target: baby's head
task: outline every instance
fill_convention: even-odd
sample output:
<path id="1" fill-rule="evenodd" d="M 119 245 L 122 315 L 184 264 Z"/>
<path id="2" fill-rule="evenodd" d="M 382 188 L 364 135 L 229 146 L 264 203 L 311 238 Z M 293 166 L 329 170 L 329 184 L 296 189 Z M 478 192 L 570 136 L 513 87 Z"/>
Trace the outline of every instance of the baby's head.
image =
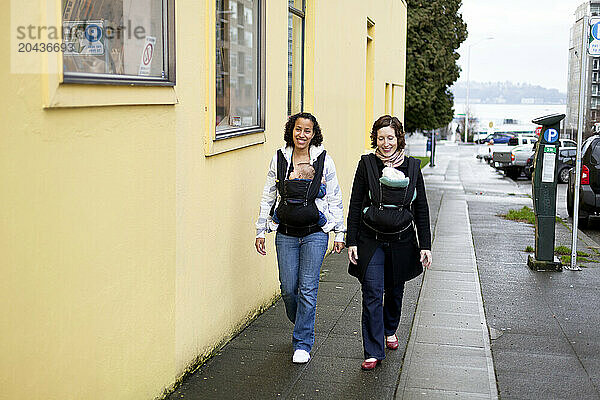
<path id="1" fill-rule="evenodd" d="M 295 167 L 293 171 L 290 173 L 290 179 L 308 179 L 312 180 L 315 174 L 315 169 L 308 163 L 301 163 L 296 167 Z"/>

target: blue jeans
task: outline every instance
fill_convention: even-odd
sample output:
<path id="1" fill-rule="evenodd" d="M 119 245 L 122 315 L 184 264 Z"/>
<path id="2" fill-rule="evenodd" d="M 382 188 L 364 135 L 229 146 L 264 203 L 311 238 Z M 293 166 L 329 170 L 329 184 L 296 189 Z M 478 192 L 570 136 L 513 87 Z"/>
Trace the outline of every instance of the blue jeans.
<path id="1" fill-rule="evenodd" d="M 391 256 L 389 246 L 381 245 L 375 252 L 367 267 L 362 284 L 362 330 L 364 353 L 364 358 L 376 358 L 382 361 L 385 357 L 385 337 L 396 333 L 400 320 L 404 287 L 404 281 L 397 286 L 384 290 L 385 258 Z"/>
<path id="2" fill-rule="evenodd" d="M 301 349 L 310 352 L 314 341 L 314 330 L 317 296 L 321 265 L 327 249 L 328 241 L 328 235 L 321 231 L 302 237 L 294 237 L 277 232 L 275 240 L 279 271 L 279 277 L 282 295 L 288 318 L 294 325 L 292 342 L 295 350 Z"/>

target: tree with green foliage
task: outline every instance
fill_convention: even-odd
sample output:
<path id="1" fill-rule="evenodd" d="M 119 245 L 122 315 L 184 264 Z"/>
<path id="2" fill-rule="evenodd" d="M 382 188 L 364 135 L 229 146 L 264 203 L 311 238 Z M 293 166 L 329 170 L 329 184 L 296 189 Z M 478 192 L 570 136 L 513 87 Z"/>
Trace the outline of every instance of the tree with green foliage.
<path id="1" fill-rule="evenodd" d="M 449 88 L 458 79 L 461 70 L 457 63 L 459 55 L 456 51 L 467 38 L 467 27 L 459 11 L 462 0 L 408 0 L 407 58 L 406 75 L 406 95 L 405 128 L 408 132 L 435 129 L 448 125 L 453 119 L 454 98 Z"/>

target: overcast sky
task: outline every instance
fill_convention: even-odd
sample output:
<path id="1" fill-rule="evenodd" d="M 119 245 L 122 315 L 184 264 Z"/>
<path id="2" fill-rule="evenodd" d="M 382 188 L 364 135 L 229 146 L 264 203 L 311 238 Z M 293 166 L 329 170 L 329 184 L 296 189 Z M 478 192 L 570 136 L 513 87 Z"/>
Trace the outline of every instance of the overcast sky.
<path id="1" fill-rule="evenodd" d="M 575 8 L 584 1 L 582 0 L 463 0 L 462 13 L 468 26 L 469 36 L 458 51 L 462 55 L 458 62 L 463 69 L 459 81 L 467 81 L 467 63 L 468 45 L 475 43 L 471 48 L 471 65 L 470 80 L 484 82 L 508 81 L 534 84 L 549 88 L 555 88 L 565 93 L 567 86 L 569 31 L 574 21 Z M 495 39 L 479 41 L 490 36 Z"/>

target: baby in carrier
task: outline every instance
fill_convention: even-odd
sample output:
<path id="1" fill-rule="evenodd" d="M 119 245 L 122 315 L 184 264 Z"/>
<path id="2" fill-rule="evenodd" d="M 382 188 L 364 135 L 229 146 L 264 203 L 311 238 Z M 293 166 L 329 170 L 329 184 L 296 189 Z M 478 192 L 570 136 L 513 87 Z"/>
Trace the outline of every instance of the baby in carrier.
<path id="1" fill-rule="evenodd" d="M 369 196 L 372 203 L 363 209 L 363 223 L 369 228 L 379 234 L 388 235 L 397 235 L 409 228 L 413 220 L 412 213 L 409 207 L 416 196 L 414 188 L 414 184 L 409 177 L 402 172 L 392 167 L 385 167 L 382 172 L 381 177 L 377 171 L 376 163 L 373 155 L 365 156 L 365 161 L 367 164 L 367 172 L 369 183 Z M 410 171 L 415 169 L 414 163 L 409 169 L 409 174 L 415 174 Z"/>
<path id="2" fill-rule="evenodd" d="M 301 163 L 289 174 L 289 180 L 295 181 L 299 181 L 310 182 L 314 177 L 315 173 L 315 169 L 308 163 Z M 319 192 L 317 196 L 319 198 L 323 198 L 326 193 L 326 187 L 325 180 L 323 177 L 322 183 L 321 181 Z M 319 218 L 318 225 L 321 227 L 325 225 L 327 221 L 323 213 L 319 210 Z M 272 217 L 273 222 L 278 224 L 281 222 L 277 216 L 277 210 L 275 210 Z M 294 202 L 291 199 L 290 202 Z"/>
<path id="3" fill-rule="evenodd" d="M 409 182 L 409 178 L 404 175 L 404 173 L 392 167 L 385 167 L 382 172 L 382 176 L 380 179 L 381 184 L 390 187 L 407 187 Z"/>

